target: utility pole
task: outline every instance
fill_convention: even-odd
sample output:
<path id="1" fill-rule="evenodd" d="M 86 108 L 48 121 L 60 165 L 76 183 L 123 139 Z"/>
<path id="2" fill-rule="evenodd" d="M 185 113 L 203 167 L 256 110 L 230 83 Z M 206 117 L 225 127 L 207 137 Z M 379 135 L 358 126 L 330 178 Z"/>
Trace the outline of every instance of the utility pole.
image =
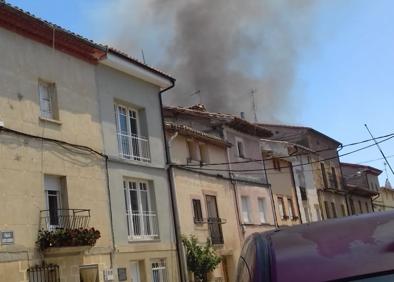
<path id="1" fill-rule="evenodd" d="M 252 103 L 252 108 L 254 115 L 254 122 L 256 123 L 258 122 L 257 117 L 256 105 L 255 100 L 255 95 L 254 95 L 257 91 L 257 89 L 252 89 L 250 92 Z"/>
<path id="2" fill-rule="evenodd" d="M 367 124 L 364 124 L 364 125 L 369 133 L 371 137 L 375 143 L 375 144 L 379 150 L 384 159 L 386 163 L 389 167 L 393 175 L 394 175 L 394 171 L 387 159 L 384 153 L 379 144 L 374 137 L 368 127 Z"/>

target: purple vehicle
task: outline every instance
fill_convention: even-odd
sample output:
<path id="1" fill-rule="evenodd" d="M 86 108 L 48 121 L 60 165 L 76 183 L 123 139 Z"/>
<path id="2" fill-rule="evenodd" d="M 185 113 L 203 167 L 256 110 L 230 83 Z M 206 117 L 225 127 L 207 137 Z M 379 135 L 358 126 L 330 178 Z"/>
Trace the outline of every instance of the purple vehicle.
<path id="1" fill-rule="evenodd" d="M 269 232 L 252 234 L 245 242 L 238 264 L 237 281 L 244 282 L 306 282 L 335 281 L 384 282 L 394 281 L 394 212 L 373 213 L 348 217 L 275 230 Z"/>

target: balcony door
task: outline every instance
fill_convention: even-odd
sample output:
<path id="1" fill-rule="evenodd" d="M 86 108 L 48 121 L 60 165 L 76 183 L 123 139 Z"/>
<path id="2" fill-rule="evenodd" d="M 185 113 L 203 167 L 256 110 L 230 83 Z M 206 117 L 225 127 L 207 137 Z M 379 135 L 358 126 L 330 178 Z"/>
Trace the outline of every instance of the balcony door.
<path id="1" fill-rule="evenodd" d="M 223 244 L 223 237 L 221 223 L 218 212 L 216 197 L 217 196 L 207 195 L 206 196 L 207 213 L 208 217 L 208 225 L 212 244 Z"/>
<path id="2" fill-rule="evenodd" d="M 153 201 L 153 194 L 150 188 L 147 181 L 124 181 L 125 195 L 126 205 L 127 209 L 128 227 L 129 237 L 132 239 L 154 239 L 158 237 L 158 228 L 157 215 L 154 208 Z"/>
<path id="3" fill-rule="evenodd" d="M 46 224 L 49 230 L 57 228 L 60 224 L 60 215 L 61 217 L 60 211 L 62 207 L 61 194 L 61 180 L 59 176 L 44 175 L 44 185 L 45 193 L 46 209 L 47 211 L 45 217 Z"/>
<path id="4" fill-rule="evenodd" d="M 130 159 L 130 158 L 134 159 L 139 160 L 141 148 L 140 147 L 139 137 L 138 122 L 138 113 L 136 110 L 128 108 L 118 105 L 116 107 L 117 125 L 118 131 L 119 149 L 123 157 Z"/>

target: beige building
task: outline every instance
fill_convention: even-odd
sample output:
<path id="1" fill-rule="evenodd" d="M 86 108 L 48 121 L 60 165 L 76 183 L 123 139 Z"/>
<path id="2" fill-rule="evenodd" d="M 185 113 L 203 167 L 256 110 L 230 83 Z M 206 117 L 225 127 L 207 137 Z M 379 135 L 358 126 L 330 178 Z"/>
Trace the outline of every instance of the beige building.
<path id="1" fill-rule="evenodd" d="M 51 275 L 53 281 L 82 281 L 86 282 L 111 281 L 179 281 L 179 275 L 170 191 L 166 165 L 165 142 L 161 111 L 161 93 L 174 85 L 174 79 L 115 50 L 99 45 L 1 2 L 0 9 L 0 48 L 3 58 L 0 62 L 0 130 L 0 184 L 2 212 L 0 218 L 0 281 L 48 281 L 47 276 Z M 94 230 L 100 231 L 100 238 L 95 242 L 97 235 Z M 35 243 L 41 237 L 41 248 Z"/>
<path id="2" fill-rule="evenodd" d="M 0 182 L 1 200 L 0 231 L 1 235 L 0 256 L 0 281 L 32 281 L 34 275 L 44 277 L 31 267 L 45 263 L 59 265 L 50 271 L 63 281 L 103 281 L 103 271 L 111 268 L 110 256 L 112 245 L 106 179 L 105 158 L 98 153 L 103 152 L 103 147 L 96 86 L 95 65 L 100 57 L 105 55 L 105 49 L 88 41 L 70 34 L 66 31 L 37 19 L 1 2 L 0 9 L 0 48 L 2 55 L 0 62 Z M 36 246 L 39 230 L 54 231 L 69 228 L 91 228 L 99 230 L 101 236 L 93 247 L 84 245 L 79 247 L 49 247 L 42 251 Z M 49 269 L 44 267 L 43 273 L 49 273 Z"/>
<path id="3" fill-rule="evenodd" d="M 346 198 L 346 192 L 343 186 L 341 167 L 337 150 L 341 143 L 330 137 L 312 128 L 300 126 L 264 124 L 259 124 L 273 133 L 271 139 L 291 142 L 301 145 L 313 151 L 313 153 L 307 155 L 307 160 L 306 164 L 310 164 L 313 172 L 313 181 L 318 197 L 320 212 L 315 213 L 321 215 L 322 219 L 326 219 L 347 216 L 349 213 Z"/>
<path id="4" fill-rule="evenodd" d="M 373 200 L 379 193 L 379 186 L 380 188 L 378 177 L 382 172 L 382 171 L 373 167 L 368 166 L 364 165 L 347 163 L 341 163 L 341 165 L 344 181 L 345 188 L 347 192 L 347 199 L 349 207 L 349 214 L 353 215 L 356 214 L 369 213 L 374 211 L 373 204 Z"/>
<path id="5" fill-rule="evenodd" d="M 373 201 L 374 210 L 377 211 L 386 211 L 394 209 L 394 189 L 392 189 L 390 185 L 385 186 L 387 187 L 380 187 L 378 191 L 379 191 L 379 195 L 374 198 Z"/>
<path id="6" fill-rule="evenodd" d="M 219 166 L 215 172 L 204 172 L 181 166 L 185 164 L 194 165 L 226 162 L 226 149 L 232 145 L 218 137 L 193 129 L 187 126 L 167 122 L 166 126 L 168 142 L 170 150 L 172 162 L 174 166 L 172 170 L 176 194 L 177 210 L 179 218 L 180 231 L 183 236 L 195 235 L 202 244 L 209 239 L 218 255 L 222 256 L 222 262 L 211 275 L 213 279 L 221 281 L 235 281 L 235 271 L 241 247 L 240 231 L 235 201 L 235 196 L 232 183 L 220 170 L 227 166 Z"/>
<path id="7" fill-rule="evenodd" d="M 189 108 L 181 107 L 164 107 L 164 114 L 167 121 L 179 125 L 185 125 L 198 131 L 205 132 L 224 140 L 233 146 L 226 148 L 226 167 L 221 167 L 220 174 L 231 179 L 236 199 L 233 208 L 237 211 L 238 221 L 241 231 L 241 239 L 242 241 L 254 232 L 263 232 L 275 228 L 275 219 L 273 210 L 273 198 L 265 172 L 261 154 L 260 139 L 272 136 L 270 131 L 253 124 L 241 118 L 229 114 L 208 112 L 203 105 L 196 105 Z M 211 164 L 203 164 L 198 171 L 217 174 L 219 167 Z M 199 167 L 188 164 L 186 166 L 196 169 Z"/>

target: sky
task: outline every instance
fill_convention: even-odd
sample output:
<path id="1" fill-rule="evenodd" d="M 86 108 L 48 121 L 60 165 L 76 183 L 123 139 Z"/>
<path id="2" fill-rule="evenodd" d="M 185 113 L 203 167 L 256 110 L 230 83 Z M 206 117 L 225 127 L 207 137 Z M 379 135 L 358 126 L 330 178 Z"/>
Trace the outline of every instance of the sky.
<path id="1" fill-rule="evenodd" d="M 344 144 L 351 143 L 371 138 L 363 124 L 367 124 L 374 135 L 379 136 L 394 133 L 392 118 L 394 99 L 394 18 L 392 14 L 394 7 L 394 1 L 388 0 L 371 1 L 367 0 L 316 0 L 313 26 L 308 30 L 310 41 L 300 53 L 296 67 L 296 79 L 291 91 L 292 109 L 296 114 L 283 115 L 283 122 L 293 124 L 309 126 L 328 135 Z M 116 3 L 127 1 L 136 2 L 136 0 L 74 0 L 62 1 L 40 0 L 31 1 L 21 0 L 9 0 L 9 2 L 42 18 L 103 44 L 114 44 L 113 35 L 119 32 L 120 27 L 114 17 L 110 17 L 107 9 L 116 9 Z M 164 53 L 160 42 L 167 34 L 152 31 L 148 34 L 138 32 L 140 27 L 135 21 L 135 26 L 131 25 L 135 36 L 129 40 L 135 44 L 131 55 L 141 57 L 137 50 L 143 49 L 149 59 L 155 63 Z M 340 158 L 346 162 L 362 163 L 384 170 L 384 162 L 377 148 L 374 146 L 366 150 Z M 380 145 L 387 156 L 394 156 L 394 138 Z M 381 186 L 385 184 L 386 174 L 384 171 L 380 177 Z M 394 186 L 394 175 L 388 170 L 388 177 Z M 347 152 L 359 147 L 344 148 L 342 152 Z M 120 14 L 129 12 L 120 10 L 114 14 Z M 389 162 L 394 164 L 394 158 L 389 158 Z"/>

